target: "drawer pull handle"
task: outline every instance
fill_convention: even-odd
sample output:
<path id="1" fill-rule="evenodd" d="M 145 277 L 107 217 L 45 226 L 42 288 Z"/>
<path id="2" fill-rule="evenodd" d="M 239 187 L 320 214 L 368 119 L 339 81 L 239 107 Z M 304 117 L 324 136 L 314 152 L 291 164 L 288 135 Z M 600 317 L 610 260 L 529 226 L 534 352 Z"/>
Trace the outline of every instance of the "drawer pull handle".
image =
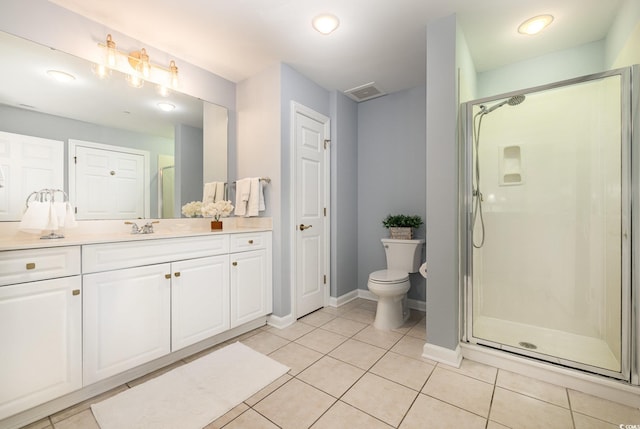
<path id="1" fill-rule="evenodd" d="M 28 270 L 32 270 L 36 268 L 36 264 L 34 263 L 27 263 L 26 265 L 26 269 Z"/>
<path id="2" fill-rule="evenodd" d="M 179 272 L 175 272 L 177 273 L 174 273 L 175 278 L 176 277 L 180 277 L 181 273 Z"/>
<path id="3" fill-rule="evenodd" d="M 170 279 L 171 278 L 171 274 L 165 274 L 165 279 Z"/>
<path id="4" fill-rule="evenodd" d="M 234 261 L 233 263 L 232 261 L 232 264 L 233 266 L 237 266 L 238 264 L 238 263 Z"/>
<path id="5" fill-rule="evenodd" d="M 255 242 L 252 240 L 248 240 L 249 245 L 250 244 L 253 244 Z"/>
<path id="6" fill-rule="evenodd" d="M 75 289 L 72 291 L 72 295 L 75 296 L 79 295 L 80 294 L 80 290 L 79 289 Z"/>

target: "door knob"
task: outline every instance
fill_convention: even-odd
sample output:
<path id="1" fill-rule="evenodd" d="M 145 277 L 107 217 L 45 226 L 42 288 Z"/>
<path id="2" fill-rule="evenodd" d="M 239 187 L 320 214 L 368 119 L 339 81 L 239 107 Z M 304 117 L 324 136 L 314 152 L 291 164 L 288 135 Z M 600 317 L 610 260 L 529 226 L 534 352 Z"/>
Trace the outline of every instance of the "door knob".
<path id="1" fill-rule="evenodd" d="M 302 231 L 303 231 L 312 227 L 314 225 L 308 225 L 300 224 L 299 226 L 299 230 Z"/>

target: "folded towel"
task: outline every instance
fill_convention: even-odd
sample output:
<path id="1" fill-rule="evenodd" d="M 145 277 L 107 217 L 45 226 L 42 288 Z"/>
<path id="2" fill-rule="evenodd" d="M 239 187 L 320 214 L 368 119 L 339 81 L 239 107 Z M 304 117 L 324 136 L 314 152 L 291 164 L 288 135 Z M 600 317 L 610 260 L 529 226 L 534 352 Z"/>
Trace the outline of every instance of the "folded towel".
<path id="1" fill-rule="evenodd" d="M 236 195 L 235 214 L 238 216 L 245 216 L 247 209 L 247 204 L 249 200 L 250 193 L 251 187 L 250 188 L 251 179 L 247 178 L 243 179 L 236 180 Z"/>
<path id="2" fill-rule="evenodd" d="M 250 192 L 245 217 L 258 216 L 259 212 L 260 200 L 260 190 L 261 190 L 259 178 L 250 178 Z"/>
<path id="3" fill-rule="evenodd" d="M 215 184 L 215 195 L 214 202 L 222 201 L 225 200 L 225 183 L 223 182 L 214 182 Z"/>

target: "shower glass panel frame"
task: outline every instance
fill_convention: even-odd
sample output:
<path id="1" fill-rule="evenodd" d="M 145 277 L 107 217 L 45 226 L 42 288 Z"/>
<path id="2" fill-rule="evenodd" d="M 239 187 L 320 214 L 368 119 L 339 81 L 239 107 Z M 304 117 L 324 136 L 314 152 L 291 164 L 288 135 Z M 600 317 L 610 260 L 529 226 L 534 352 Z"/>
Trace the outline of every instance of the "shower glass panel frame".
<path id="1" fill-rule="evenodd" d="M 461 132 L 464 137 L 460 160 L 460 220 L 462 309 L 465 320 L 461 325 L 462 341 L 636 383 L 639 359 L 631 343 L 639 335 L 632 320 L 632 261 L 639 252 L 632 252 L 632 198 L 638 201 L 638 151 L 632 151 L 632 123 L 638 129 L 638 93 L 632 85 L 632 76 L 637 83 L 638 65 L 466 102 L 461 105 Z M 583 138 L 591 131 L 573 127 L 564 137 L 572 148 L 556 147 L 545 153 L 545 145 L 563 138 L 544 128 L 552 119 L 576 110 L 568 115 L 591 114 L 588 119 L 579 118 L 578 123 L 598 128 L 620 144 L 600 143 L 599 139 Z M 598 110 L 619 111 L 620 116 L 603 127 Z M 574 178 L 572 183 L 555 182 L 543 177 L 550 171 Z M 611 356 L 596 357 L 589 343 L 608 345 Z M 478 127 L 476 118 L 480 118 L 479 161 L 479 185 L 476 170 L 475 136 Z M 603 265 L 593 267 L 580 255 L 601 260 Z M 597 100 L 606 100 L 606 105 L 593 105 L 587 113 L 582 107 Z M 520 139 L 519 127 L 535 131 Z M 478 213 L 476 198 L 482 198 L 484 213 Z M 614 311 L 608 314 L 600 302 L 608 302 Z M 601 95 L 614 88 L 619 97 Z M 483 246 L 479 234 L 485 227 L 486 241 Z M 595 320 L 594 327 L 582 323 L 589 317 Z M 590 146 L 590 152 L 582 153 L 581 143 Z M 555 258 L 566 250 L 566 262 Z M 531 112 L 536 105 L 535 116 L 521 116 Z M 557 104 L 558 95 L 564 98 L 563 105 Z M 567 133 L 564 123 L 557 130 Z M 486 277 L 493 285 L 482 285 Z M 559 201 L 564 207 L 550 207 Z M 587 87 L 587 96 L 580 92 Z M 501 237 L 507 240 L 496 244 Z"/>

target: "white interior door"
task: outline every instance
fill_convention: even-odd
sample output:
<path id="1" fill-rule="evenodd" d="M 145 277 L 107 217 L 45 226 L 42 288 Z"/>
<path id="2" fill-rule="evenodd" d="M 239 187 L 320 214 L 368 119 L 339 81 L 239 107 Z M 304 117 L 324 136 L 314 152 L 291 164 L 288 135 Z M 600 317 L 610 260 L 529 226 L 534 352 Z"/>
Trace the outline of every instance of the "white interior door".
<path id="1" fill-rule="evenodd" d="M 85 142 L 70 141 L 70 176 L 69 180 L 70 188 L 70 198 L 76 210 L 76 218 L 81 219 L 126 219 L 145 218 L 149 217 L 149 187 L 148 183 L 149 169 L 148 152 L 114 146 Z"/>
<path id="2" fill-rule="evenodd" d="M 329 135 L 329 119 L 295 104 L 294 122 L 295 172 L 294 180 L 295 192 L 295 292 L 296 300 L 295 313 L 298 318 L 325 306 L 328 300 L 328 244 L 328 226 L 326 214 L 328 210 L 328 141 Z"/>
<path id="3" fill-rule="evenodd" d="M 4 132 L 0 132 L 0 221 L 13 221 L 20 220 L 26 207 L 26 200 L 31 192 L 46 188 L 51 189 L 63 189 L 64 183 L 64 143 L 60 141 Z"/>

